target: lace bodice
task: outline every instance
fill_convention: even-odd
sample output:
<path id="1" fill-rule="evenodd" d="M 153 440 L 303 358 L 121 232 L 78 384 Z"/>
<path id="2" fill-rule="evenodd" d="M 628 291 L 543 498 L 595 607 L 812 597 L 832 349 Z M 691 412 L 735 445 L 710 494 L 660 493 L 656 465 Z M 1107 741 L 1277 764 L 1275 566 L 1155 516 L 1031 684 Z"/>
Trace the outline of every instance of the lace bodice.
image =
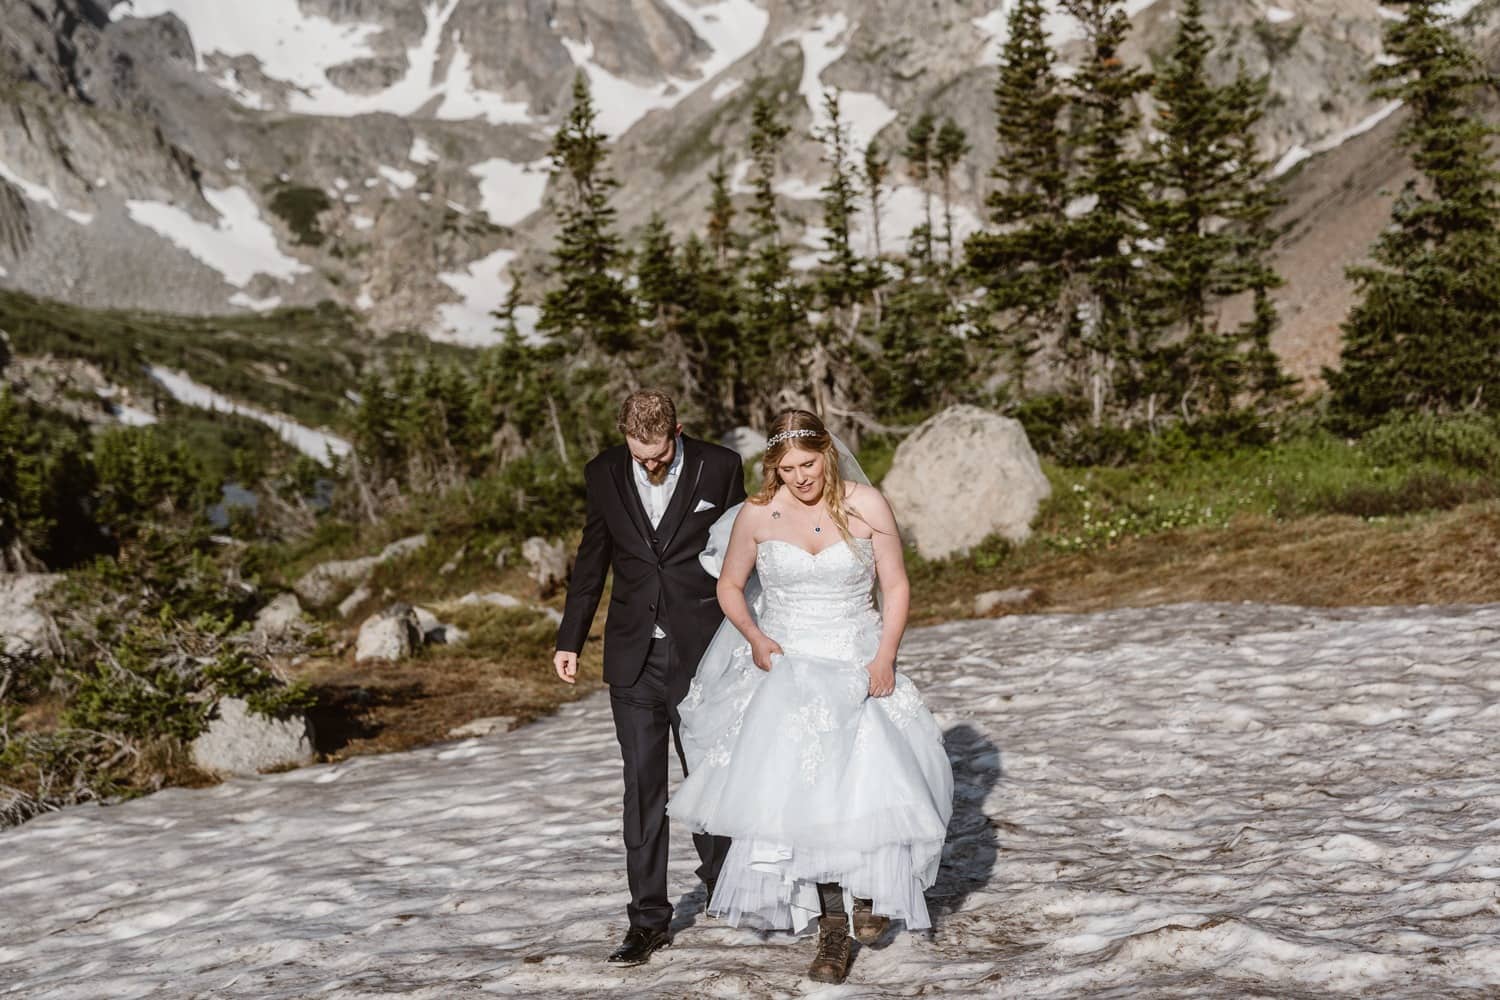
<path id="1" fill-rule="evenodd" d="M 757 544 L 756 566 L 763 590 L 755 605 L 760 628 L 780 643 L 786 652 L 847 660 L 871 657 L 880 642 L 880 617 L 872 599 L 875 580 L 873 542 L 857 538 L 851 543 L 841 541 L 815 554 L 787 540 L 767 540 Z"/>

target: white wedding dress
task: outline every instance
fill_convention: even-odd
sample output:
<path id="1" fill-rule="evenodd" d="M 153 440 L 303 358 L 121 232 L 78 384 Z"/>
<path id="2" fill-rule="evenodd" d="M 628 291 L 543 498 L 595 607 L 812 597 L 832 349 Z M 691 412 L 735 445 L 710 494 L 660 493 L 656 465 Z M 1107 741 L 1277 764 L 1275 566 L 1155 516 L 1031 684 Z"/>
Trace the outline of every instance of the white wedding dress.
<path id="1" fill-rule="evenodd" d="M 735 924 L 800 930 L 820 914 L 816 882 L 838 882 L 844 887 L 846 910 L 852 896 L 872 899 L 875 913 L 904 921 L 911 930 L 931 926 L 923 893 L 935 880 L 952 805 L 952 774 L 938 726 L 909 679 L 898 671 L 892 695 L 870 698 L 866 666 L 878 648 L 882 619 L 872 599 L 875 578 L 872 542 L 856 538 L 814 554 L 786 540 L 759 542 L 755 564 L 761 591 L 746 587 L 758 625 L 784 649 L 767 673 L 754 666 L 749 643 L 727 622 L 701 663 L 680 709 L 682 738 L 690 772 L 667 807 L 673 818 L 695 830 L 734 838 L 708 909 Z M 703 562 L 716 574 L 729 527 L 722 525 Z"/>

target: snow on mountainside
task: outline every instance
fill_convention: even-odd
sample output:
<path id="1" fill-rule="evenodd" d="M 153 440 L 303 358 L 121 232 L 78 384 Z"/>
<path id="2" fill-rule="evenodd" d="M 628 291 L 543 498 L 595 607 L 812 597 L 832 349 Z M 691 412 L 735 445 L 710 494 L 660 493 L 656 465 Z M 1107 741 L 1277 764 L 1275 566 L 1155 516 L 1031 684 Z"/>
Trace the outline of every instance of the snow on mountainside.
<path id="1" fill-rule="evenodd" d="M 517 276 L 535 272 L 554 225 L 544 209 L 547 146 L 577 71 L 592 81 L 604 129 L 619 140 L 611 164 L 623 184 L 616 202 L 628 230 L 659 209 L 673 226 L 701 225 L 707 174 L 722 156 L 743 190 L 749 105 L 763 92 L 782 96 L 794 129 L 778 188 L 811 264 L 819 247 L 817 199 L 824 169 L 811 134 L 826 123 L 821 94 L 836 87 L 857 145 L 879 136 L 889 151 L 922 109 L 956 118 L 975 147 L 955 176 L 957 237 L 978 228 L 994 150 L 990 90 L 1012 0 L 949 0 L 932 6 L 895 0 L 567 0 L 541 5 L 494 0 L 261 0 L 253 5 L 198 0 L 0 0 L 0 77 L 18 81 L 15 100 L 0 105 L 0 197 L 0 269 L 0 283 L 79 304 L 201 313 L 338 301 L 362 312 L 374 331 L 411 329 L 470 344 L 494 340 L 491 313 Z M 1268 77 L 1272 104 L 1261 136 L 1263 150 L 1291 180 L 1305 230 L 1344 177 L 1324 177 L 1338 149 L 1367 141 L 1388 148 L 1399 109 L 1371 97 L 1365 76 L 1382 55 L 1380 24 L 1399 13 L 1369 0 L 1207 0 L 1225 75 L 1239 67 Z M 1314 288 L 1293 273 L 1282 347 L 1309 371 L 1328 359 L 1328 317 L 1302 323 L 1303 308 L 1329 293 L 1329 270 Z M 1160 53 L 1174 32 L 1177 0 L 1127 0 L 1135 27 L 1126 57 L 1143 62 Z M 920 191 L 898 169 L 880 226 L 885 247 L 898 249 L 922 212 Z M 1064 73 L 1083 55 L 1077 26 L 1055 3 L 1048 23 Z M 1483 46 L 1496 35 L 1495 2 L 1454 0 Z M 1371 229 L 1364 224 L 1325 249 L 1340 268 L 1363 254 Z M 1396 160 L 1364 197 L 1380 204 L 1379 185 L 1401 180 Z M 1302 352 L 1309 330 L 1321 346 Z M 870 219 L 856 222 L 869 246 Z"/>

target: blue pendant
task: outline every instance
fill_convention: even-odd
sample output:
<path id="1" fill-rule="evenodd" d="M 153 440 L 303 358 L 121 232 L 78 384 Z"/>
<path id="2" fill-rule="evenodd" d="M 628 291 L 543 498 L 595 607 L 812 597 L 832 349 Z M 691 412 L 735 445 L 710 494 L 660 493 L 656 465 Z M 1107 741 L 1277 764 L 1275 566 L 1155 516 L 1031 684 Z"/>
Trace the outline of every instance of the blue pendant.
<path id="1" fill-rule="evenodd" d="M 819 526 L 815 526 L 814 529 L 815 534 L 820 534 L 821 532 L 821 527 Z"/>

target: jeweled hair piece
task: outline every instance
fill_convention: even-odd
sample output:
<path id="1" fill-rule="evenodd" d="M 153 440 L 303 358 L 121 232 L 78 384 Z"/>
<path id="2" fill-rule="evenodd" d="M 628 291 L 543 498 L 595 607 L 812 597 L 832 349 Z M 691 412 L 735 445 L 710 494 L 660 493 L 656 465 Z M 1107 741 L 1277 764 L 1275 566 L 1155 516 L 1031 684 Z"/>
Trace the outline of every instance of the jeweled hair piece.
<path id="1" fill-rule="evenodd" d="M 820 432 L 814 429 L 806 428 L 786 430 L 772 435 L 767 442 L 767 448 L 771 448 L 783 441 L 799 438 L 817 436 Z"/>

